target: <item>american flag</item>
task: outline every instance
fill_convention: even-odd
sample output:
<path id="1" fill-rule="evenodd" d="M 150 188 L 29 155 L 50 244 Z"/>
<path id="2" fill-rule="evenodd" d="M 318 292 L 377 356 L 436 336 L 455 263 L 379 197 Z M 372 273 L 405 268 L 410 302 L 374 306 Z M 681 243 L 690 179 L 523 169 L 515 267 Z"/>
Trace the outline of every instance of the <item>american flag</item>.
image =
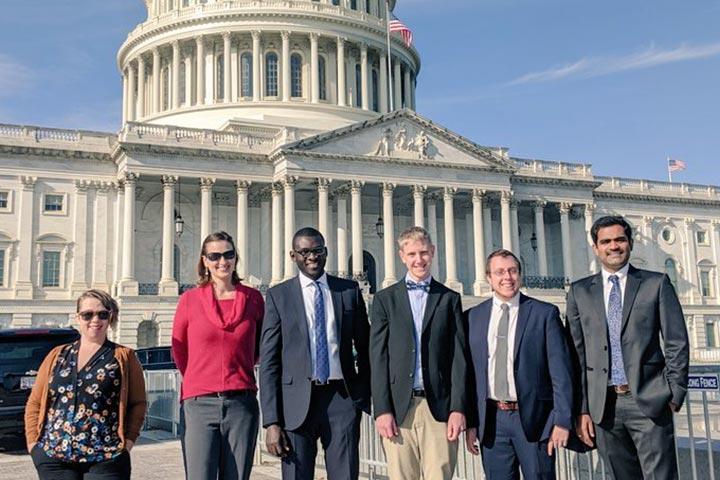
<path id="1" fill-rule="evenodd" d="M 687 167 L 686 163 L 684 161 L 676 159 L 668 159 L 668 168 L 670 172 L 677 171 L 681 171 L 686 169 Z"/>
<path id="2" fill-rule="evenodd" d="M 412 43 L 413 38 L 413 34 L 411 30 L 397 18 L 393 18 L 388 24 L 389 32 L 399 32 L 401 35 L 406 46 L 409 47 Z"/>

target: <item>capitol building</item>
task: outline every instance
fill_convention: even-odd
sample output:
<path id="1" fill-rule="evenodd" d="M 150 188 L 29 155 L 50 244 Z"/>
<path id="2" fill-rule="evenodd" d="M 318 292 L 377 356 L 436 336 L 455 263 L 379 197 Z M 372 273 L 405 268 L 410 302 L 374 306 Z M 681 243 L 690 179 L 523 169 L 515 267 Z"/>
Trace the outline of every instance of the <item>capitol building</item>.
<path id="1" fill-rule="evenodd" d="M 421 54 L 394 32 L 388 57 L 385 0 L 145 0 L 148 17 L 131 31 L 116 55 L 123 88 L 122 127 L 119 132 L 96 132 L 0 124 L 0 328 L 63 325 L 72 322 L 77 294 L 91 287 L 110 291 L 121 303 L 121 316 L 112 338 L 133 348 L 169 344 L 177 296 L 195 284 L 200 243 L 208 233 L 222 229 L 234 235 L 239 252 L 238 271 L 244 281 L 262 290 L 296 274 L 288 253 L 293 233 L 301 226 L 315 226 L 327 237 L 329 272 L 361 280 L 369 296 L 405 275 L 395 242 L 400 231 L 415 224 L 427 227 L 437 246 L 435 278 L 463 294 L 463 305 L 469 308 L 491 292 L 485 278 L 485 256 L 495 248 L 509 248 L 522 258 L 526 292 L 564 307 L 567 282 L 598 271 L 588 234 L 594 219 L 605 214 L 624 214 L 636 230 L 633 265 L 668 273 L 684 306 L 694 362 L 720 362 L 720 187 L 593 175 L 591 165 L 518 158 L 505 147 L 479 145 L 416 113 L 416 83 L 421 80 Z"/>

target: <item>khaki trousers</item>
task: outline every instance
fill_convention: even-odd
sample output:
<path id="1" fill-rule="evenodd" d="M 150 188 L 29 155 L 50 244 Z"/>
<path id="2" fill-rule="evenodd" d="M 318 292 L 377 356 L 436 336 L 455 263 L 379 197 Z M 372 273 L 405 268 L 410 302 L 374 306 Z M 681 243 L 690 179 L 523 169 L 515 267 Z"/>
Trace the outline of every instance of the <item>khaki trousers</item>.
<path id="1" fill-rule="evenodd" d="M 458 442 L 448 442 L 447 437 L 447 424 L 434 419 L 429 409 L 427 399 L 414 397 L 410 408 L 403 422 L 399 427 L 400 434 L 391 440 L 383 439 L 383 445 L 388 464 L 388 472 L 390 480 L 451 480 L 456 466 Z"/>

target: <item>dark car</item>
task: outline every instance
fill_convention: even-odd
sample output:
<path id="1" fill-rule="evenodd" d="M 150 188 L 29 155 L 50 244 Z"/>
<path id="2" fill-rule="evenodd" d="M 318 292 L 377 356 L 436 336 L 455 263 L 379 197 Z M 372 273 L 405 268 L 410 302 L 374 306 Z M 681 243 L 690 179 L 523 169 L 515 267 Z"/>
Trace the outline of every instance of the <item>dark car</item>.
<path id="1" fill-rule="evenodd" d="M 44 358 L 55 346 L 71 342 L 79 338 L 79 332 L 72 328 L 28 328 L 0 330 L 0 435 L 13 434 L 23 431 L 23 419 L 25 406 L 31 389 L 35 382 L 37 371 Z"/>
<path id="2" fill-rule="evenodd" d="M 143 348 L 136 350 L 138 358 L 144 370 L 156 370 L 175 369 L 177 368 L 172 357 L 170 346 L 160 346 L 156 347 Z"/>

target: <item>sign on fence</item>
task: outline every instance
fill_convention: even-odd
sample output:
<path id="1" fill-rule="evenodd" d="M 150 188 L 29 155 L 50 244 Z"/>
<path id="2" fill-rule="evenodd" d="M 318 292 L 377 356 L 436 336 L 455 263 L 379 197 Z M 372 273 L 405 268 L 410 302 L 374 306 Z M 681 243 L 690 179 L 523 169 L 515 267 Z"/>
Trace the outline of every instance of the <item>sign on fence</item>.
<path id="1" fill-rule="evenodd" d="M 716 392 L 720 391 L 720 386 L 718 376 L 717 374 L 690 374 L 688 381 L 688 389 L 696 391 L 705 391 Z"/>

